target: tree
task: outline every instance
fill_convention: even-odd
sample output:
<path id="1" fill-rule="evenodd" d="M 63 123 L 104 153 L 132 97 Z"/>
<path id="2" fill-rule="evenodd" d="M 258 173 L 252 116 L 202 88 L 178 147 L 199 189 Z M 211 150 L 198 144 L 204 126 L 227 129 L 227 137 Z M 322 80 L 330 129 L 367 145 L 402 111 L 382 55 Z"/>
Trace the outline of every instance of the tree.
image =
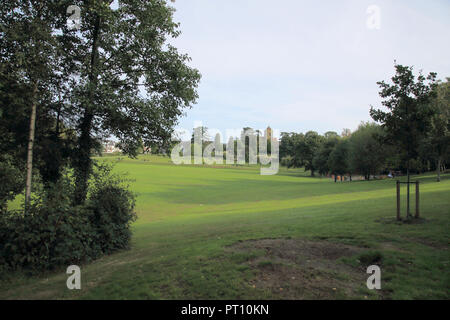
<path id="1" fill-rule="evenodd" d="M 304 135 L 301 133 L 289 132 L 291 133 L 282 132 L 280 142 L 280 153 L 281 163 L 289 168 L 293 167 L 294 168 L 299 168 L 303 166 L 303 162 L 298 153 L 298 147 L 301 142 L 304 138 Z"/>
<path id="2" fill-rule="evenodd" d="M 439 83 L 436 87 L 436 96 L 432 103 L 432 106 L 435 110 L 435 114 L 433 115 L 431 129 L 428 135 L 424 140 L 424 144 L 428 154 L 432 156 L 436 161 L 437 180 L 439 183 L 441 169 L 446 157 L 448 158 L 450 151 L 450 78 L 447 78 L 448 81 Z"/>
<path id="3" fill-rule="evenodd" d="M 343 175 L 350 172 L 349 157 L 349 143 L 348 139 L 343 139 L 338 142 L 333 150 L 329 155 L 328 164 L 330 170 L 335 176 L 335 183 L 336 181 L 336 175 Z"/>
<path id="4" fill-rule="evenodd" d="M 33 164 L 36 157 L 32 155 L 36 150 L 35 141 L 42 140 L 52 124 L 51 106 L 56 81 L 60 78 L 56 73 L 61 69 L 57 67 L 58 48 L 57 37 L 52 32 L 56 23 L 54 3 L 45 4 L 41 1 L 26 1 L 22 0 L 2 4 L 0 11 L 1 28 L 0 37 L 2 44 L 0 51 L 0 99 L 2 107 L 2 129 L 9 128 L 13 129 L 6 137 L 2 142 L 2 151 L 13 156 L 16 166 L 20 167 L 25 160 L 24 151 L 24 144 L 27 144 L 26 167 L 27 175 L 25 200 L 28 204 L 31 193 L 31 183 Z M 39 169 L 49 169 L 50 165 L 42 166 L 42 150 L 49 149 L 42 146 L 37 155 Z M 51 178 L 43 175 L 45 183 Z M 38 120 L 40 125 L 35 126 Z"/>
<path id="5" fill-rule="evenodd" d="M 410 180 L 410 160 L 417 157 L 419 142 L 430 129 L 433 111 L 430 106 L 434 93 L 436 73 L 431 73 L 426 77 L 420 72 L 416 79 L 413 73 L 413 68 L 396 64 L 395 67 L 396 73 L 392 78 L 392 85 L 383 81 L 377 82 L 381 89 L 379 93 L 383 99 L 382 103 L 388 110 L 387 112 L 371 107 L 370 112 L 371 117 L 376 121 L 381 123 L 386 132 L 386 142 L 396 145 L 403 151 L 403 158 L 406 163 L 407 169 L 407 217 L 410 218 L 410 211 L 409 200 L 410 194 L 409 190 Z"/>
<path id="6" fill-rule="evenodd" d="M 82 18 L 81 28 L 75 32 L 63 27 L 64 40 L 67 45 L 65 53 L 73 67 L 72 76 L 78 80 L 73 89 L 72 102 L 76 110 L 75 116 L 78 135 L 77 147 L 72 163 L 76 180 L 74 203 L 83 203 L 86 197 L 87 184 L 92 171 L 91 151 L 96 140 L 102 136 L 114 135 L 125 148 L 122 152 L 131 156 L 136 156 L 137 147 L 142 139 L 145 146 L 169 140 L 174 127 L 184 108 L 190 108 L 197 98 L 196 88 L 200 78 L 199 72 L 187 65 L 190 57 L 180 53 L 165 40 L 179 36 L 178 24 L 172 20 L 174 9 L 161 0 L 121 0 L 118 10 L 111 10 L 109 0 L 73 1 L 81 8 Z"/>
<path id="7" fill-rule="evenodd" d="M 296 155 L 300 160 L 299 162 L 303 163 L 305 167 L 305 170 L 311 170 L 311 176 L 314 176 L 314 172 L 316 169 L 313 162 L 314 157 L 323 139 L 317 132 L 313 131 L 308 131 L 303 137 L 300 141 L 296 148 Z"/>
<path id="8" fill-rule="evenodd" d="M 350 165 L 353 172 L 361 174 L 367 179 L 370 179 L 370 175 L 377 174 L 382 168 L 385 163 L 386 155 L 385 149 L 381 139 L 383 133 L 381 127 L 374 123 L 364 122 L 359 125 L 357 130 L 352 135 L 349 139 L 350 145 L 349 153 Z"/>
<path id="9" fill-rule="evenodd" d="M 328 164 L 328 160 L 331 153 L 340 139 L 339 135 L 335 132 L 328 132 L 324 134 L 324 140 L 321 144 L 313 158 L 313 165 L 318 171 L 320 175 L 325 175 L 330 172 L 330 168 Z"/>

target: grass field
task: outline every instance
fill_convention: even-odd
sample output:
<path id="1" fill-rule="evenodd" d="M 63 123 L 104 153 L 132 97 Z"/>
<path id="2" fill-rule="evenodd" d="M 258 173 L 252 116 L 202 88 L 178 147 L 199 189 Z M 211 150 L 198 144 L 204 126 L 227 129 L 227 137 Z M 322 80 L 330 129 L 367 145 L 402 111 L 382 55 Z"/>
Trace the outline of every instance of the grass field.
<path id="1" fill-rule="evenodd" d="M 395 183 L 391 180 L 334 183 L 328 178 L 311 178 L 301 170 L 281 170 L 276 176 L 261 176 L 257 167 L 226 167 L 174 166 L 167 157 L 142 156 L 135 160 L 107 156 L 101 160 L 116 162 L 115 172 L 129 172 L 132 189 L 137 195 L 138 220 L 134 223 L 132 248 L 81 266 L 82 278 L 82 290 L 67 290 L 65 269 L 39 276 L 28 277 L 21 274 L 8 275 L 1 282 L 0 298 L 5 299 L 293 299 L 415 299 L 450 299 L 449 244 L 450 200 L 450 175 L 444 175 L 441 182 L 437 183 L 433 174 L 417 176 L 421 183 L 421 214 L 423 219 L 416 223 L 396 223 L 395 218 Z M 374 263 L 381 267 L 381 290 L 368 290 L 366 286 L 366 266 Z M 403 216 L 406 190 L 402 189 Z"/>

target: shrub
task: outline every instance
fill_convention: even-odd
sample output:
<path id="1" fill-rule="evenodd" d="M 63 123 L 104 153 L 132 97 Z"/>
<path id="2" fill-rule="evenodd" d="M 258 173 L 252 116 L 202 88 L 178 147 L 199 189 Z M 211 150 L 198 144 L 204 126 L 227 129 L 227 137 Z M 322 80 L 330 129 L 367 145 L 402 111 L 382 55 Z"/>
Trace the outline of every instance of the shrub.
<path id="1" fill-rule="evenodd" d="M 92 183 L 87 206 L 91 213 L 90 218 L 90 222 L 95 230 L 96 235 L 95 242 L 101 249 L 103 253 L 110 253 L 118 249 L 123 249 L 128 247 L 131 236 L 130 224 L 137 218 L 134 212 L 135 202 L 135 197 L 127 188 L 123 186 L 124 181 L 116 175 L 111 174 L 112 167 L 104 164 L 99 166 L 97 163 L 94 182 Z"/>
<path id="2" fill-rule="evenodd" d="M 6 156 L 0 157 L 0 211 L 5 210 L 7 201 L 14 199 L 15 196 L 22 191 L 24 186 L 24 182 L 23 171 L 13 165 L 11 160 Z"/>
<path id="3" fill-rule="evenodd" d="M 89 222 L 89 213 L 82 207 L 71 207 L 69 197 L 64 192 L 64 188 L 56 192 L 57 188 L 61 188 L 64 184 L 57 184 L 49 194 L 29 206 L 26 213 L 22 210 L 6 211 L 0 218 L 0 233 L 1 237 L 0 252 L 0 263 L 9 269 L 23 268 L 40 270 L 49 269 L 62 264 L 75 263 L 86 260 L 97 255 L 91 241 L 95 233 Z"/>
<path id="4" fill-rule="evenodd" d="M 127 248 L 131 237 L 130 224 L 135 219 L 134 206 L 134 195 L 128 191 L 119 178 L 111 175 L 111 167 L 99 166 L 93 180 L 89 198 L 85 205 L 72 206 L 73 182 L 66 176 L 57 184 L 40 192 L 25 213 L 21 211 L 4 211 L 0 216 L 0 269 L 7 269 L 12 270 L 21 268 L 35 271 L 54 268 L 60 266 L 90 261 L 97 258 L 103 254 L 108 254 L 119 249 Z"/>

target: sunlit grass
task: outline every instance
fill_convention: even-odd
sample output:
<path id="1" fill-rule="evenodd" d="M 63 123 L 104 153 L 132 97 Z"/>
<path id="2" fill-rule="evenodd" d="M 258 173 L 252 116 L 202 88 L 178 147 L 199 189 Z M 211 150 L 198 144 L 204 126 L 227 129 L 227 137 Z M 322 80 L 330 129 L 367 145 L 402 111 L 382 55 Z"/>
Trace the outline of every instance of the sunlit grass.
<path id="1" fill-rule="evenodd" d="M 425 221 L 420 224 L 395 224 L 395 184 L 394 180 L 362 181 L 335 183 L 329 178 L 311 178 L 302 170 L 281 168 L 279 174 L 274 176 L 260 176 L 258 166 L 216 166 L 172 165 L 167 157 L 141 156 L 137 159 L 129 159 L 122 156 L 111 156 L 98 159 L 115 163 L 115 173 L 127 173 L 133 190 L 137 195 L 138 220 L 134 223 L 132 249 L 102 258 L 90 264 L 82 266 L 82 291 L 69 291 L 65 286 L 65 269 L 37 277 L 29 278 L 18 274 L 9 276 L 1 282 L 0 298 L 125 298 L 148 299 L 211 298 L 218 299 L 269 298 L 277 297 L 249 286 L 248 281 L 256 276 L 254 270 L 244 267 L 241 261 L 225 252 L 224 247 L 241 240 L 284 237 L 314 239 L 345 243 L 380 251 L 385 257 L 383 269 L 387 279 L 383 284 L 386 288 L 383 297 L 407 299 L 420 298 L 448 298 L 449 286 L 449 268 L 450 175 L 443 175 L 441 183 L 435 182 L 435 175 L 428 174 L 412 178 L 421 180 L 421 214 Z M 402 214 L 405 215 L 406 186 L 402 186 Z M 369 293 L 364 291 L 365 283 L 361 283 L 361 298 Z M 414 187 L 410 206 L 414 212 Z"/>

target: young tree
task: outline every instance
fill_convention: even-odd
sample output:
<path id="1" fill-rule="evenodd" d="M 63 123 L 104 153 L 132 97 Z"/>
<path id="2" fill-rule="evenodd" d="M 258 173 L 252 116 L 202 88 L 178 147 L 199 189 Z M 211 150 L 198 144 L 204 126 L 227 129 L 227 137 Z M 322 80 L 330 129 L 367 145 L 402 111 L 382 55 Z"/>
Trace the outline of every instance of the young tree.
<path id="1" fill-rule="evenodd" d="M 413 73 L 413 68 L 396 64 L 395 67 L 396 73 L 392 78 L 392 85 L 383 81 L 377 82 L 381 90 L 379 94 L 384 99 L 382 103 L 388 110 L 386 112 L 382 110 L 371 107 L 370 112 L 371 117 L 376 121 L 381 123 L 386 132 L 386 141 L 399 147 L 403 152 L 405 161 L 407 165 L 407 217 L 411 218 L 410 211 L 409 200 L 410 194 L 409 190 L 410 180 L 410 160 L 417 157 L 419 142 L 430 128 L 433 111 L 430 106 L 434 93 L 436 74 L 432 72 L 426 77 L 420 72 L 416 79 Z"/>

